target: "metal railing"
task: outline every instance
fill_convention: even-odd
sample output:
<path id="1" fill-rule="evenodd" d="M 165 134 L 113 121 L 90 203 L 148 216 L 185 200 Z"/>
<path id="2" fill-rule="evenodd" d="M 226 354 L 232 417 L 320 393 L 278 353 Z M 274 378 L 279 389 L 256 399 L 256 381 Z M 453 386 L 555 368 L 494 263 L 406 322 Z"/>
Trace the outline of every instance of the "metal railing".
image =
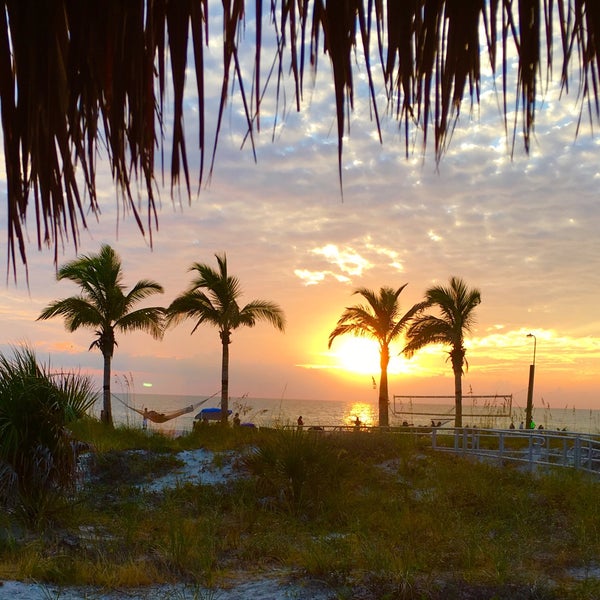
<path id="1" fill-rule="evenodd" d="M 524 431 L 520 430 L 501 430 L 470 428 L 431 428 L 431 439 L 433 449 L 478 457 L 486 460 L 521 463 L 531 471 L 542 468 L 565 467 L 600 475 L 600 436 L 566 432 L 554 432 L 547 430 Z"/>
<path id="2" fill-rule="evenodd" d="M 433 450 L 451 452 L 503 464 L 512 462 L 520 464 L 530 471 L 554 467 L 571 468 L 600 476 L 600 435 L 546 430 L 509 430 L 474 428 L 395 426 L 385 428 L 349 425 L 351 426 L 304 426 L 301 430 L 309 432 L 334 433 L 351 431 L 368 433 L 385 431 L 403 435 L 410 435 L 427 444 L 430 440 Z M 289 425 L 283 429 L 297 429 L 297 427 Z"/>

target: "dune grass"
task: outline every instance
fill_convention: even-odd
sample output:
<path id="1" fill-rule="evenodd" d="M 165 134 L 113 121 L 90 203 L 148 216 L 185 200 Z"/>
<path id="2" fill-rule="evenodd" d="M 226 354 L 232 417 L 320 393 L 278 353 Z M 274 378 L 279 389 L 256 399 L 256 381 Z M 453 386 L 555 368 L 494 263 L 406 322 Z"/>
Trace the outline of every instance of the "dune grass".
<path id="1" fill-rule="evenodd" d="M 600 597 L 600 526 L 599 483 L 569 470 L 534 476 L 509 467 L 500 468 L 430 451 L 418 436 L 371 432 L 330 435 L 308 432 L 234 429 L 210 426 L 178 439 L 128 428 L 107 429 L 87 419 L 73 426 L 74 433 L 95 448 L 94 478 L 86 482 L 51 524 L 31 532 L 14 515 L 0 514 L 0 577 L 113 588 L 156 583 L 180 582 L 211 587 L 238 570 L 258 573 L 276 568 L 329 584 L 336 598 L 436 598 L 589 599 Z M 226 461 L 234 449 L 240 476 L 226 485 L 181 485 L 161 493 L 143 492 L 138 483 L 174 468 L 179 450 L 205 448 L 215 452 L 215 462 Z"/>

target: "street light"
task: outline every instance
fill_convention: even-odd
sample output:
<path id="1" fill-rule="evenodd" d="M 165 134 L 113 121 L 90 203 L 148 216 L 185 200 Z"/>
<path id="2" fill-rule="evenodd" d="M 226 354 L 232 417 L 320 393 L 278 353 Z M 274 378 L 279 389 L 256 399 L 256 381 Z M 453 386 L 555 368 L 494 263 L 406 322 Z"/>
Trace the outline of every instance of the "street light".
<path id="1" fill-rule="evenodd" d="M 537 340 L 535 334 L 529 333 L 526 337 L 532 337 L 534 341 L 533 360 L 530 366 L 529 375 L 529 380 L 527 401 L 526 412 L 526 429 L 531 429 L 532 421 L 533 397 L 534 378 L 535 370 L 535 366 L 536 350 Z"/>

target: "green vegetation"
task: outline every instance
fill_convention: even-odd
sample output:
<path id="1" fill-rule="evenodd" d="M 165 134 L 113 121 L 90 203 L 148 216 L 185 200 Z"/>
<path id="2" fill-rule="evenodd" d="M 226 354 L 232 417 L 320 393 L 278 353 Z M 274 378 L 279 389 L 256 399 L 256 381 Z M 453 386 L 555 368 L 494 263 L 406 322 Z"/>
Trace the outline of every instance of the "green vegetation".
<path id="1" fill-rule="evenodd" d="M 35 525 L 51 518 L 52 514 L 63 505 L 64 493 L 72 488 L 75 478 L 77 454 L 81 447 L 67 427 L 83 416 L 95 400 L 90 379 L 80 375 L 54 373 L 46 366 L 38 364 L 35 354 L 29 347 L 14 348 L 12 356 L 0 354 L 0 504 L 12 509 L 19 518 L 29 525 Z"/>
<path id="2" fill-rule="evenodd" d="M 600 594 L 598 557 L 600 553 L 600 506 L 598 502 L 598 482 L 566 470 L 534 477 L 511 467 L 498 468 L 431 451 L 423 438 L 413 433 L 353 432 L 336 434 L 207 426 L 177 439 L 129 428 L 109 429 L 85 418 L 72 426 L 73 435 L 94 446 L 88 477 L 56 520 L 32 532 L 15 512 L 3 513 L 0 522 L 0 578 L 32 579 L 64 585 L 91 584 L 107 588 L 169 582 L 211 587 L 238 571 L 257 573 L 277 567 L 301 578 L 326 582 L 335 598 L 422 600 L 464 598 L 592 600 Z M 143 485 L 180 464 L 179 451 L 195 448 L 212 450 L 216 467 L 232 460 L 238 476 L 224 485 L 196 485 L 183 481 L 171 490 L 146 491 Z"/>

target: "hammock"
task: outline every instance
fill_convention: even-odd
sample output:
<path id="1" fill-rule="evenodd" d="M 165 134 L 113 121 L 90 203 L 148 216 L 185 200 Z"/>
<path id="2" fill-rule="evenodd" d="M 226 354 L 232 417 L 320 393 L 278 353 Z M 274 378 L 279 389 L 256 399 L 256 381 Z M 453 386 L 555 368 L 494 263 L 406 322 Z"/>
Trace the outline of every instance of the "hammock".
<path id="1" fill-rule="evenodd" d="M 139 409 L 128 404 L 122 400 L 117 396 L 115 396 L 118 400 L 128 408 L 144 417 L 152 422 L 160 424 L 188 413 L 192 412 L 219 393 L 220 392 L 215 392 L 214 394 L 207 398 L 196 403 L 174 411 L 168 412 L 160 412 L 153 410 L 148 410 L 147 408 Z"/>

